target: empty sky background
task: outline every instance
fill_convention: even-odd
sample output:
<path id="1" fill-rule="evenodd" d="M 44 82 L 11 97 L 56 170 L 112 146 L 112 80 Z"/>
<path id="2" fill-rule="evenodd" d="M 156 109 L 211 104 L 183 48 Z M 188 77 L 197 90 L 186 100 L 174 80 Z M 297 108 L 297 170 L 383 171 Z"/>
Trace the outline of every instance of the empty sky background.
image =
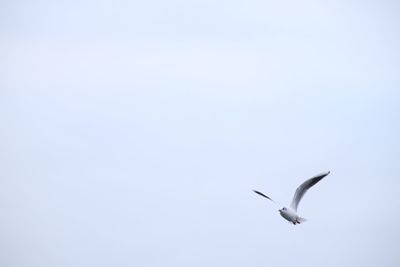
<path id="1" fill-rule="evenodd" d="M 139 266 L 143 267 L 276 266 L 399 266 L 400 212 L 399 190 L 400 40 L 400 7 L 398 1 L 208 1 L 49 1 L 1 0 L 0 8 L 0 267 L 74 267 Z M 294 227 L 282 219 L 273 204 L 252 193 L 252 189 L 263 191 L 282 203 L 289 204 L 296 187 L 305 179 L 328 169 L 332 173 L 307 193 L 299 207 L 299 213 L 309 221 Z"/>

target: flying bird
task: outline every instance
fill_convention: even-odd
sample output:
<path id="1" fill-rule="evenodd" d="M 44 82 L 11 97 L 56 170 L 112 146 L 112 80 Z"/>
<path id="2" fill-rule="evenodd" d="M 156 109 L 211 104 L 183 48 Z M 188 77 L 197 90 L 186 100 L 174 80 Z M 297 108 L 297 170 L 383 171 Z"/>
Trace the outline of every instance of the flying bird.
<path id="1" fill-rule="evenodd" d="M 330 171 L 316 175 L 302 183 L 297 189 L 293 197 L 293 199 L 291 203 L 290 208 L 284 207 L 280 209 L 279 210 L 281 216 L 288 221 L 294 225 L 299 224 L 305 221 L 306 221 L 306 219 L 301 217 L 297 214 L 297 210 L 299 203 L 307 191 L 313 186 L 330 173 Z M 252 190 L 256 193 L 268 199 L 276 204 L 277 204 L 275 201 L 266 195 L 258 191 L 254 190 Z"/>

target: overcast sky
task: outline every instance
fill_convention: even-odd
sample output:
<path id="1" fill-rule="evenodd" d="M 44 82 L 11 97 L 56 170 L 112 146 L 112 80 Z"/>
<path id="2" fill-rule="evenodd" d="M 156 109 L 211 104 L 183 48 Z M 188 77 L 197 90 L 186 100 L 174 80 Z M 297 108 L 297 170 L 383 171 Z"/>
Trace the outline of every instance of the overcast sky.
<path id="1" fill-rule="evenodd" d="M 124 267 L 319 266 L 399 266 L 400 166 L 400 75 L 400 4 L 396 1 L 269 1 L 265 0 L 133 1 L 2 1 L 0 9 L 0 266 L 11 267 Z M 299 206 L 299 214 L 309 221 L 294 227 L 280 217 L 276 206 L 250 191 L 256 188 L 284 204 L 289 204 L 296 187 L 307 178 L 328 169 L 332 173 L 309 191 Z"/>

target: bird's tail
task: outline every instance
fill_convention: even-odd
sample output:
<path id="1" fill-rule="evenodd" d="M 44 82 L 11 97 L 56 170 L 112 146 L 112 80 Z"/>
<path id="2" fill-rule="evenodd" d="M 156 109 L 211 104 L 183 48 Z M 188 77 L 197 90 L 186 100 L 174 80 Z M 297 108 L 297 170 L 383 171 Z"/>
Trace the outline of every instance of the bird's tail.
<path id="1" fill-rule="evenodd" d="M 307 221 L 307 219 L 300 217 L 297 218 L 297 223 L 301 224 L 302 223 L 306 221 Z"/>

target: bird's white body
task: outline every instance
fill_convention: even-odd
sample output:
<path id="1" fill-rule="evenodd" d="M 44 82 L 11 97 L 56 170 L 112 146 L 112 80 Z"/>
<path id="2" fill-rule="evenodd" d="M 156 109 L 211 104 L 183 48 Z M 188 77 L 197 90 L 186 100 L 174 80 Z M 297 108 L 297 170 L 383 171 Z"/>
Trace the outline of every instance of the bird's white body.
<path id="1" fill-rule="evenodd" d="M 287 220 L 288 221 L 294 224 L 299 224 L 305 221 L 305 219 L 300 217 L 296 212 L 292 210 L 285 207 L 279 210 L 281 216 Z"/>

